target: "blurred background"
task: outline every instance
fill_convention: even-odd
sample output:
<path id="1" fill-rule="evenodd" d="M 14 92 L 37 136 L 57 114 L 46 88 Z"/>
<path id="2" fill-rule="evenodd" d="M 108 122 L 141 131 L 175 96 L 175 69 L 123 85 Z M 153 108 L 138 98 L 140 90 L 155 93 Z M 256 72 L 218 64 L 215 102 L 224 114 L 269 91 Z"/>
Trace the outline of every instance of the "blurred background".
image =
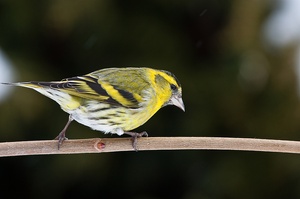
<path id="1" fill-rule="evenodd" d="M 109 0 L 66 1 L 52 0 L 38 1 L 0 1 L 0 82 L 38 80 L 51 81 L 84 74 L 103 68 L 114 66 L 145 66 L 172 71 L 178 78 L 183 86 L 183 97 L 186 107 L 186 112 L 170 106 L 162 109 L 137 131 L 146 130 L 150 136 L 210 136 L 264 138 L 292 140 L 300 140 L 300 1 L 296 0 L 259 1 L 219 0 L 155 1 Z M 223 151 L 152 151 L 150 152 L 127 152 L 103 154 L 57 155 L 1 158 L 0 163 L 1 197 L 44 198 L 69 198 L 73 197 L 152 199 L 192 199 L 223 198 L 228 199 L 273 198 L 300 198 L 300 155 L 251 152 Z M 68 117 L 55 102 L 29 89 L 0 86 L 0 142 L 53 139 L 60 131 L 67 121 Z M 110 136 L 92 130 L 75 122 L 68 128 L 67 137 L 72 139 Z"/>

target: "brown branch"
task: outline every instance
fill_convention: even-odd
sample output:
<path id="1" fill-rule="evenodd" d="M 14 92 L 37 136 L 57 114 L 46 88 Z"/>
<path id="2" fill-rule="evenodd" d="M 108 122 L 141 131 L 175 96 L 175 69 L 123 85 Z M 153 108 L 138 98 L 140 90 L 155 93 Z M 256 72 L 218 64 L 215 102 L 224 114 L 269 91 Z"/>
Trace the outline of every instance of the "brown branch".
<path id="1" fill-rule="evenodd" d="M 138 138 L 138 151 L 157 150 L 227 150 L 250 151 L 270 152 L 289 153 L 300 153 L 300 142 L 296 141 L 273 140 L 267 139 L 234 138 L 212 137 L 147 137 L 147 138 Z M 57 148 L 57 140 L 33 141 L 7 142 L 0 143 L 0 157 L 15 156 L 37 155 L 48 154 L 71 154 L 96 153 L 126 151 L 135 151 L 132 147 L 130 138 L 95 138 L 91 139 L 85 139 L 69 140 L 65 141 L 59 151 Z"/>

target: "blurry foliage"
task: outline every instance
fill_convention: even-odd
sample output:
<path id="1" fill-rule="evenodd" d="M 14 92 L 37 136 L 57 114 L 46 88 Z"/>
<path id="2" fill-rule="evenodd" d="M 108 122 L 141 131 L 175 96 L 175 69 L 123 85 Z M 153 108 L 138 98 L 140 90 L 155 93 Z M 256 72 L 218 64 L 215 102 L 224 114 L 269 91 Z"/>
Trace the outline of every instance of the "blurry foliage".
<path id="1" fill-rule="evenodd" d="M 260 37 L 262 24 L 274 6 L 264 1 L 227 1 L 219 0 L 157 1 L 135 1 L 107 0 L 69 1 L 0 1 L 0 46 L 15 65 L 19 81 L 34 80 L 57 80 L 72 76 L 85 74 L 98 69 L 113 66 L 148 66 L 172 71 L 181 81 L 186 109 L 185 113 L 173 107 L 166 107 L 161 110 L 143 126 L 139 127 L 137 131 L 147 130 L 150 136 L 224 136 L 287 139 L 300 140 L 300 122 L 299 97 L 296 92 L 296 82 L 292 60 L 293 48 L 278 52 L 269 52 L 265 50 Z M 188 151 L 150 152 L 47 156 L 21 157 L 1 159 L 0 177 L 4 183 L 0 194 L 7 197 L 40 198 L 100 197 L 105 198 L 123 197 L 136 198 L 184 198 L 188 199 L 213 198 L 300 198 L 300 167 L 299 157 L 294 155 L 241 152 Z M 0 105 L 0 140 L 5 141 L 51 139 L 55 137 L 67 121 L 67 115 L 52 101 L 31 90 L 15 88 L 12 96 Z M 74 122 L 66 133 L 69 138 L 82 138 L 111 136 L 97 132 Z"/>

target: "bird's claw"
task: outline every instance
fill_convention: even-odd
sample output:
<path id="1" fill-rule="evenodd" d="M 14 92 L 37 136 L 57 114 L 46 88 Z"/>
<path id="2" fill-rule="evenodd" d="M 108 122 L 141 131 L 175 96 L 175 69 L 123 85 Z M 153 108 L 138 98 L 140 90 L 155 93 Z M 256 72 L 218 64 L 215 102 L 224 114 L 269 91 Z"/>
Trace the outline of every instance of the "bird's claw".
<path id="1" fill-rule="evenodd" d="M 148 137 L 148 135 L 146 131 L 144 131 L 140 133 L 134 132 L 124 132 L 124 133 L 129 135 L 132 136 L 132 145 L 133 149 L 137 152 L 138 151 L 137 148 L 137 139 L 144 136 L 147 137 Z"/>
<path id="2" fill-rule="evenodd" d="M 55 139 L 56 140 L 58 140 L 58 150 L 59 150 L 61 145 L 62 145 L 65 140 L 69 140 L 67 139 L 69 138 L 65 137 L 65 132 L 62 131 Z"/>

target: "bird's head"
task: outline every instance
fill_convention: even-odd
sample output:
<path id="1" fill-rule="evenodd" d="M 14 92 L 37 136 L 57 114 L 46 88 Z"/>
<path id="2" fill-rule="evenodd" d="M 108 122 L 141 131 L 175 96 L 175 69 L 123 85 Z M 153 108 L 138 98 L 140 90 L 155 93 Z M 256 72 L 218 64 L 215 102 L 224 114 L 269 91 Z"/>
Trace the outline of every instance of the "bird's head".
<path id="1" fill-rule="evenodd" d="M 175 75 L 167 71 L 161 70 L 157 71 L 154 77 L 154 81 L 156 85 L 158 92 L 157 94 L 159 99 L 163 101 L 162 106 L 173 105 L 177 106 L 179 108 L 184 111 L 185 111 L 185 107 L 182 98 L 182 89 L 180 84 L 178 80 L 175 76 Z"/>

